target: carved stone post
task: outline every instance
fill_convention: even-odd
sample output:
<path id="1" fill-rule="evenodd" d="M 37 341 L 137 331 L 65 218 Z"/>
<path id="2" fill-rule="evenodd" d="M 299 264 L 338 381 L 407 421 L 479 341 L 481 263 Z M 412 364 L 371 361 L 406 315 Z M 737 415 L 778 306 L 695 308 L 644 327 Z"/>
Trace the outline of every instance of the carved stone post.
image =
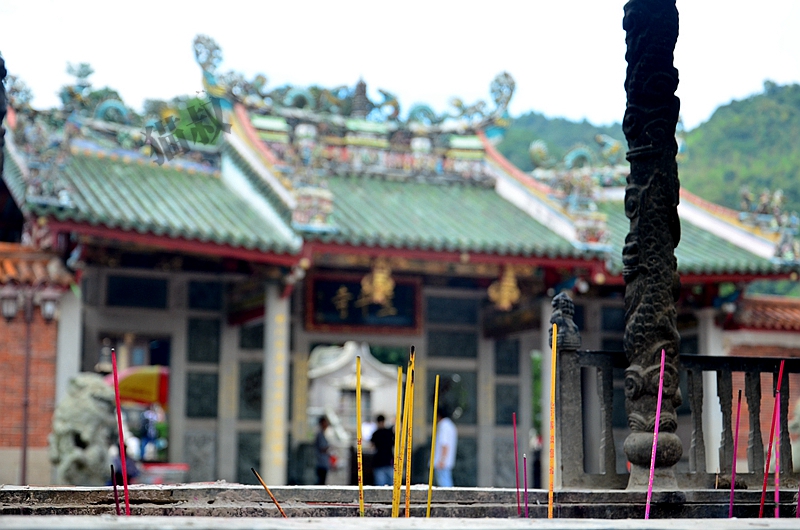
<path id="1" fill-rule="evenodd" d="M 675 304 L 680 286 L 674 249 L 680 240 L 680 226 L 677 208 L 679 197 L 675 133 L 680 104 L 674 93 L 678 83 L 678 72 L 673 66 L 673 53 L 678 34 L 678 15 L 674 0 L 630 0 L 625 6 L 623 24 L 626 34 L 628 68 L 626 80 L 627 104 L 623 125 L 629 148 L 627 156 L 632 168 L 626 186 L 625 211 L 631 225 L 623 249 L 626 319 L 623 348 L 630 364 L 625 374 L 626 409 L 631 433 L 625 441 L 624 450 L 632 466 L 628 489 L 646 488 L 649 474 L 658 388 L 661 349 L 666 351 L 665 381 L 656 460 L 656 488 L 677 488 L 673 467 L 681 457 L 683 447 L 675 432 L 677 427 L 675 409 L 682 402 L 678 385 L 679 342 Z"/>
<path id="2" fill-rule="evenodd" d="M 4 139 L 5 131 L 2 124 L 6 115 L 6 105 L 7 105 L 5 89 L 3 82 L 7 74 L 3 58 L 0 55 L 0 175 L 2 175 L 4 160 L 4 154 L 3 150 L 4 146 Z"/>

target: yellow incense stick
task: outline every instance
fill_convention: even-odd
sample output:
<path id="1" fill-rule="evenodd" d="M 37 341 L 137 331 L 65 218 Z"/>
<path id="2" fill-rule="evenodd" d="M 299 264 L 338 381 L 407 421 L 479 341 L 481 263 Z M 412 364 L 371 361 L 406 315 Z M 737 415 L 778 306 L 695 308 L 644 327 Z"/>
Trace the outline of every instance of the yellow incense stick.
<path id="1" fill-rule="evenodd" d="M 415 354 L 415 349 L 412 345 L 410 352 L 409 360 L 406 374 L 405 394 L 401 430 L 397 435 L 400 436 L 400 449 L 398 453 L 398 471 L 394 485 L 395 489 L 394 494 L 395 505 L 393 507 L 393 517 L 399 517 L 399 509 L 402 481 L 402 476 L 404 461 L 408 416 L 410 394 L 411 376 L 410 378 L 412 360 Z"/>
<path id="2" fill-rule="evenodd" d="M 402 407 L 402 367 L 398 366 L 397 371 L 397 402 L 394 429 L 395 442 L 394 447 L 393 470 L 392 510 L 392 517 L 398 517 L 395 512 L 396 502 L 396 498 L 399 494 L 399 478 L 402 471 L 400 448 L 400 441 L 402 436 L 399 428 L 401 423 Z"/>
<path id="3" fill-rule="evenodd" d="M 411 463 L 413 439 L 413 421 L 414 403 L 415 381 L 415 358 L 412 353 L 410 376 L 411 380 L 408 413 L 408 420 L 407 425 L 408 431 L 406 449 L 406 484 L 405 507 L 405 517 L 410 517 L 410 496 L 411 474 Z"/>
<path id="4" fill-rule="evenodd" d="M 362 431 L 361 386 L 361 357 L 357 355 L 356 360 L 356 416 L 357 444 L 357 464 L 359 495 L 359 513 L 362 518 L 365 515 L 364 502 L 363 477 Z"/>
<path id="5" fill-rule="evenodd" d="M 273 502 L 276 506 L 280 512 L 283 518 L 287 518 L 287 516 L 276 499 L 263 480 L 256 470 L 251 466 L 251 470 L 255 475 L 256 477 L 268 494 Z"/>
<path id="6" fill-rule="evenodd" d="M 431 456 L 430 460 L 429 483 L 426 514 L 426 517 L 430 518 L 432 491 L 432 487 L 434 472 L 434 465 L 436 445 L 436 431 L 438 416 L 438 402 L 439 380 L 439 376 L 437 373 L 435 383 L 434 400 L 432 426 Z"/>
<path id="7" fill-rule="evenodd" d="M 548 502 L 548 518 L 553 519 L 553 496 L 554 482 L 555 460 L 555 400 L 556 378 L 556 363 L 557 341 L 557 335 L 558 331 L 557 324 L 554 323 L 552 331 L 551 372 L 550 405 L 550 440 L 549 463 L 549 479 Z"/>

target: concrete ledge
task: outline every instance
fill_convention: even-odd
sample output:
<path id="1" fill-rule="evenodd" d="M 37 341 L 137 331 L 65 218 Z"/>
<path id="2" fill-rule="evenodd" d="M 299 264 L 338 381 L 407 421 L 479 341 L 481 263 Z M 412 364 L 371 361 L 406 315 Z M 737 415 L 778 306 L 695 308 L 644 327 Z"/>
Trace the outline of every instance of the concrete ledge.
<path id="1" fill-rule="evenodd" d="M 151 485 L 134 485 L 129 489 L 132 514 L 140 516 L 278 517 L 279 513 L 261 487 L 218 482 L 197 484 L 155 486 Z M 75 516 L 115 514 L 112 488 L 0 486 L 0 515 Z M 581 519 L 643 519 L 646 499 L 646 493 L 615 490 L 600 490 L 588 491 L 565 490 L 554 493 L 555 517 Z M 516 490 L 501 488 L 434 488 L 432 498 L 432 515 L 436 517 L 459 518 L 489 518 L 500 519 L 517 518 Z M 358 517 L 358 488 L 353 486 L 283 486 L 270 488 L 287 514 L 295 518 Z M 729 491 L 721 490 L 654 491 L 650 516 L 656 519 L 728 518 Z M 365 513 L 371 517 L 389 517 L 391 508 L 391 487 L 365 487 Z M 758 517 L 760 491 L 738 490 L 735 499 L 735 516 L 743 518 Z M 547 492 L 543 490 L 529 491 L 529 515 L 533 518 L 547 518 Z M 410 512 L 413 517 L 424 516 L 427 498 L 427 486 L 412 486 Z M 781 515 L 794 518 L 795 490 L 783 490 L 781 494 Z M 766 512 L 773 514 L 774 507 L 771 493 Z"/>
<path id="2" fill-rule="evenodd" d="M 363 530 L 367 528 L 381 530 L 505 530 L 531 529 L 533 522 L 519 519 L 470 519 L 412 518 L 408 519 L 372 518 L 368 520 L 348 518 L 318 518 L 288 519 L 196 517 L 173 517 L 59 516 L 35 517 L 5 516 L 0 518 L 0 527 L 6 530 L 98 530 L 114 529 L 127 530 L 150 530 L 156 528 L 164 530 L 340 530 Z M 676 528 L 704 530 L 797 530 L 796 519 L 752 519 L 696 520 L 691 519 L 669 520 L 623 520 L 544 519 L 535 521 L 536 528 L 546 530 L 672 530 Z"/>

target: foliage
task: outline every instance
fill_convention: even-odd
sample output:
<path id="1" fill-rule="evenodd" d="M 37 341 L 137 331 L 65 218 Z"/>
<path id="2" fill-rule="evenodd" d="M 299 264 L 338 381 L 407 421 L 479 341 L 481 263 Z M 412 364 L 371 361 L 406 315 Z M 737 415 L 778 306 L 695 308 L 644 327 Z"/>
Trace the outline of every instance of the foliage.
<path id="1" fill-rule="evenodd" d="M 548 118 L 541 114 L 534 112 L 529 112 L 514 119 L 509 127 L 503 140 L 497 146 L 499 151 L 515 165 L 523 171 L 531 171 L 533 167 L 529 153 L 529 145 L 535 140 L 543 140 L 547 146 L 550 156 L 557 160 L 561 160 L 568 151 L 577 145 L 591 146 L 598 158 L 600 157 L 600 147 L 595 140 L 596 135 L 605 134 L 626 144 L 620 124 L 615 124 L 608 126 L 596 126 L 585 120 L 581 122 L 575 122 L 562 118 Z"/>
<path id="2" fill-rule="evenodd" d="M 747 186 L 757 197 L 763 188 L 784 190 L 787 210 L 800 210 L 800 152 L 796 139 L 800 136 L 800 84 L 781 86 L 766 80 L 763 93 L 719 107 L 709 120 L 688 133 L 686 137 L 687 151 L 685 159 L 680 165 L 679 172 L 682 184 L 688 189 L 704 198 L 735 209 L 740 209 L 740 189 Z"/>

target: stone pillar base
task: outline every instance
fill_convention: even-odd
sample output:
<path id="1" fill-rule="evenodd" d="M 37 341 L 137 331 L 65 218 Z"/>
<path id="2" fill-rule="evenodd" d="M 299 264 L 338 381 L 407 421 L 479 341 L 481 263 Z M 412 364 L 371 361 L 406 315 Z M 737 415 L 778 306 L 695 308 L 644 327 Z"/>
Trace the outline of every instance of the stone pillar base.
<path id="1" fill-rule="evenodd" d="M 656 467 L 654 474 L 653 490 L 679 491 L 673 467 Z M 627 490 L 632 491 L 640 490 L 645 491 L 648 489 L 649 479 L 649 468 L 640 466 L 632 463 Z"/>

